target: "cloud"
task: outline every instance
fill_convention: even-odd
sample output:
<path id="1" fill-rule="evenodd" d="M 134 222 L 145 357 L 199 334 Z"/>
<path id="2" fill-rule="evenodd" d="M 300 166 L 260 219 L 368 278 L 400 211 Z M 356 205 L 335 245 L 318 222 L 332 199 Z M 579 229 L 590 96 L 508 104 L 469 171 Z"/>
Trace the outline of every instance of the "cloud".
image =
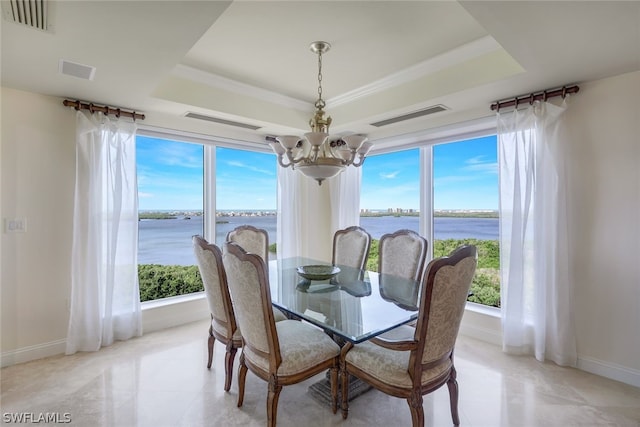
<path id="1" fill-rule="evenodd" d="M 379 173 L 379 176 L 383 179 L 395 179 L 400 172 L 401 171 L 393 171 L 395 172 L 383 173 L 384 172 Z"/>
<path id="2" fill-rule="evenodd" d="M 225 163 L 229 166 L 230 166 L 238 168 L 242 168 L 253 171 L 254 172 L 260 173 L 271 176 L 274 175 L 272 171 L 260 168 L 237 161 L 228 161 Z"/>
<path id="3" fill-rule="evenodd" d="M 464 171 L 498 174 L 498 166 L 497 162 L 484 160 L 487 156 L 481 155 L 465 160 L 465 165 L 463 168 Z"/>

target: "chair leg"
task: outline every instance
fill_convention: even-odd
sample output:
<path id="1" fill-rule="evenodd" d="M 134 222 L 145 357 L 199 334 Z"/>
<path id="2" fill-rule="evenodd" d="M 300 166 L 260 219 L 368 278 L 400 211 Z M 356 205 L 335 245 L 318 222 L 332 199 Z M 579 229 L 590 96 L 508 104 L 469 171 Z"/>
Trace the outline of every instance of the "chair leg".
<path id="1" fill-rule="evenodd" d="M 238 385 L 239 389 L 238 394 L 238 398 L 237 407 L 241 407 L 243 403 L 246 376 L 248 368 L 245 363 L 244 354 L 241 354 L 240 359 L 238 378 Z"/>
<path id="2" fill-rule="evenodd" d="M 343 419 L 347 419 L 348 415 L 348 399 L 349 379 L 349 375 L 346 369 L 342 369 L 341 372 L 341 383 L 342 405 L 341 403 L 342 417 Z"/>
<path id="3" fill-rule="evenodd" d="M 225 383 L 224 390 L 229 391 L 231 386 L 233 371 L 233 366 L 235 355 L 237 351 L 237 348 L 233 346 L 232 339 L 227 344 L 225 359 Z"/>
<path id="4" fill-rule="evenodd" d="M 458 384 L 456 379 L 457 375 L 456 371 L 454 367 L 453 367 L 449 378 L 447 384 L 449 390 L 451 411 L 453 423 L 456 427 L 460 424 L 458 410 Z"/>
<path id="5" fill-rule="evenodd" d="M 210 369 L 212 364 L 213 352 L 214 345 L 215 339 L 212 332 L 212 328 L 211 325 L 209 329 L 208 346 L 208 359 L 207 368 Z"/>
<path id="6" fill-rule="evenodd" d="M 331 383 L 332 406 L 333 415 L 337 413 L 338 395 L 338 367 L 334 367 L 330 369 Z"/>
<path id="7" fill-rule="evenodd" d="M 280 393 L 283 387 L 277 383 L 277 378 L 274 376 L 272 376 L 269 381 L 267 403 L 267 407 L 268 427 L 275 427 L 276 425 L 277 407 Z"/>
<path id="8" fill-rule="evenodd" d="M 424 427 L 424 418 L 423 401 L 422 394 L 418 391 L 414 391 L 411 397 L 407 398 L 411 413 L 412 423 L 412 427 Z"/>

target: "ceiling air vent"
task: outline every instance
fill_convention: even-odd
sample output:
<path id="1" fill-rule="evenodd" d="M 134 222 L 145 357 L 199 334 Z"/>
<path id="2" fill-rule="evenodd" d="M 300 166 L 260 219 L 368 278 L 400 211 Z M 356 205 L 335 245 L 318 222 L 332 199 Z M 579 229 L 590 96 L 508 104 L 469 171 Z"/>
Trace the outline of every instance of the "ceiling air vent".
<path id="1" fill-rule="evenodd" d="M 228 125 L 247 129 L 256 130 L 262 128 L 259 126 L 251 125 L 224 119 L 203 115 L 191 112 L 185 113 L 185 117 L 191 118 L 213 122 Z"/>
<path id="2" fill-rule="evenodd" d="M 441 104 L 433 106 L 413 112 L 392 118 L 383 120 L 376 122 L 370 124 L 373 126 L 380 127 L 399 122 L 440 112 L 448 110 L 448 108 Z"/>
<path id="3" fill-rule="evenodd" d="M 62 74 L 72 76 L 78 78 L 89 80 L 93 80 L 95 75 L 96 68 L 92 66 L 86 65 L 65 60 L 61 59 L 59 62 L 59 72 Z"/>
<path id="4" fill-rule="evenodd" d="M 49 0 L 2 0 L 2 12 L 5 19 L 9 21 L 21 24 L 44 31 L 48 30 L 48 16 Z"/>

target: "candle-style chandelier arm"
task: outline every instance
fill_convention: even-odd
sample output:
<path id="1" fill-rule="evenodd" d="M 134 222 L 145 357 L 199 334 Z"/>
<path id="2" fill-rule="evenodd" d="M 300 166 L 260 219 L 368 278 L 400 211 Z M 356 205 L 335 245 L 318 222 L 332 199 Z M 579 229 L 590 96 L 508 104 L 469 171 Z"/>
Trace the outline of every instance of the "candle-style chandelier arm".
<path id="1" fill-rule="evenodd" d="M 358 163 L 353 163 L 351 164 L 355 167 L 360 167 L 364 163 L 366 156 L 371 149 L 373 145 L 371 142 L 367 141 L 363 141 L 363 142 L 357 152 L 359 159 Z"/>

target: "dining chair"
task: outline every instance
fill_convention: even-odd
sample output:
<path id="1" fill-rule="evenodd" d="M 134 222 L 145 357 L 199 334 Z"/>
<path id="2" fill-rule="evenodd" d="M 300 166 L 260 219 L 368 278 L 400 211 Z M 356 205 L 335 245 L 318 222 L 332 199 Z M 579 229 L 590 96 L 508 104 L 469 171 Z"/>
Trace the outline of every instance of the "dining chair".
<path id="1" fill-rule="evenodd" d="M 193 247 L 211 315 L 211 323 L 209 327 L 207 368 L 211 369 L 215 339 L 226 346 L 225 365 L 225 381 L 224 390 L 229 391 L 231 384 L 234 359 L 238 348 L 242 347 L 242 339 L 240 330 L 237 325 L 231 298 L 228 287 L 227 278 L 222 259 L 222 253 L 219 247 L 200 236 L 192 236 Z M 274 316 L 278 321 L 287 319 L 280 311 L 276 310 Z"/>
<path id="2" fill-rule="evenodd" d="M 458 404 L 458 386 L 453 356 L 455 344 L 468 293 L 477 266 L 477 251 L 475 246 L 461 246 L 448 256 L 435 259 L 428 264 L 422 286 L 416 327 L 400 326 L 397 336 L 410 335 L 410 339 L 394 340 L 377 338 L 355 345 L 347 343 L 341 351 L 342 402 L 342 415 L 345 420 L 348 415 L 348 392 L 349 374 L 361 379 L 384 393 L 407 400 L 410 408 L 413 427 L 424 426 L 423 396 L 447 384 L 449 391 L 451 412 L 454 425 L 459 425 Z"/>
<path id="3" fill-rule="evenodd" d="M 338 264 L 356 268 L 361 270 L 365 268 L 369 253 L 371 242 L 371 237 L 367 231 L 358 226 L 353 226 L 336 231 L 333 238 L 332 265 Z"/>
<path id="4" fill-rule="evenodd" d="M 406 229 L 402 229 L 393 233 L 382 235 L 379 241 L 379 255 L 378 272 L 381 274 L 387 274 L 416 281 L 421 280 L 427 252 L 428 243 L 426 239 L 414 231 Z"/>
<path id="5" fill-rule="evenodd" d="M 226 241 L 234 242 L 241 246 L 245 251 L 259 255 L 262 259 L 265 265 L 265 271 L 268 272 L 269 252 L 269 239 L 267 231 L 250 225 L 241 225 L 228 232 L 226 237 Z"/>
<path id="6" fill-rule="evenodd" d="M 276 426 L 278 400 L 282 387 L 300 382 L 326 370 L 330 370 L 332 403 L 333 413 L 337 412 L 339 346 L 321 330 L 304 322 L 292 320 L 284 320 L 276 323 L 273 314 L 269 283 L 265 274 L 264 260 L 256 254 L 248 253 L 235 242 L 226 242 L 224 246 L 223 262 L 229 278 L 229 289 L 234 302 L 236 318 L 242 331 L 243 350 L 240 359 L 238 378 L 239 391 L 237 404 L 239 408 L 243 405 L 246 375 L 248 370 L 268 383 L 267 406 L 268 426 Z"/>

